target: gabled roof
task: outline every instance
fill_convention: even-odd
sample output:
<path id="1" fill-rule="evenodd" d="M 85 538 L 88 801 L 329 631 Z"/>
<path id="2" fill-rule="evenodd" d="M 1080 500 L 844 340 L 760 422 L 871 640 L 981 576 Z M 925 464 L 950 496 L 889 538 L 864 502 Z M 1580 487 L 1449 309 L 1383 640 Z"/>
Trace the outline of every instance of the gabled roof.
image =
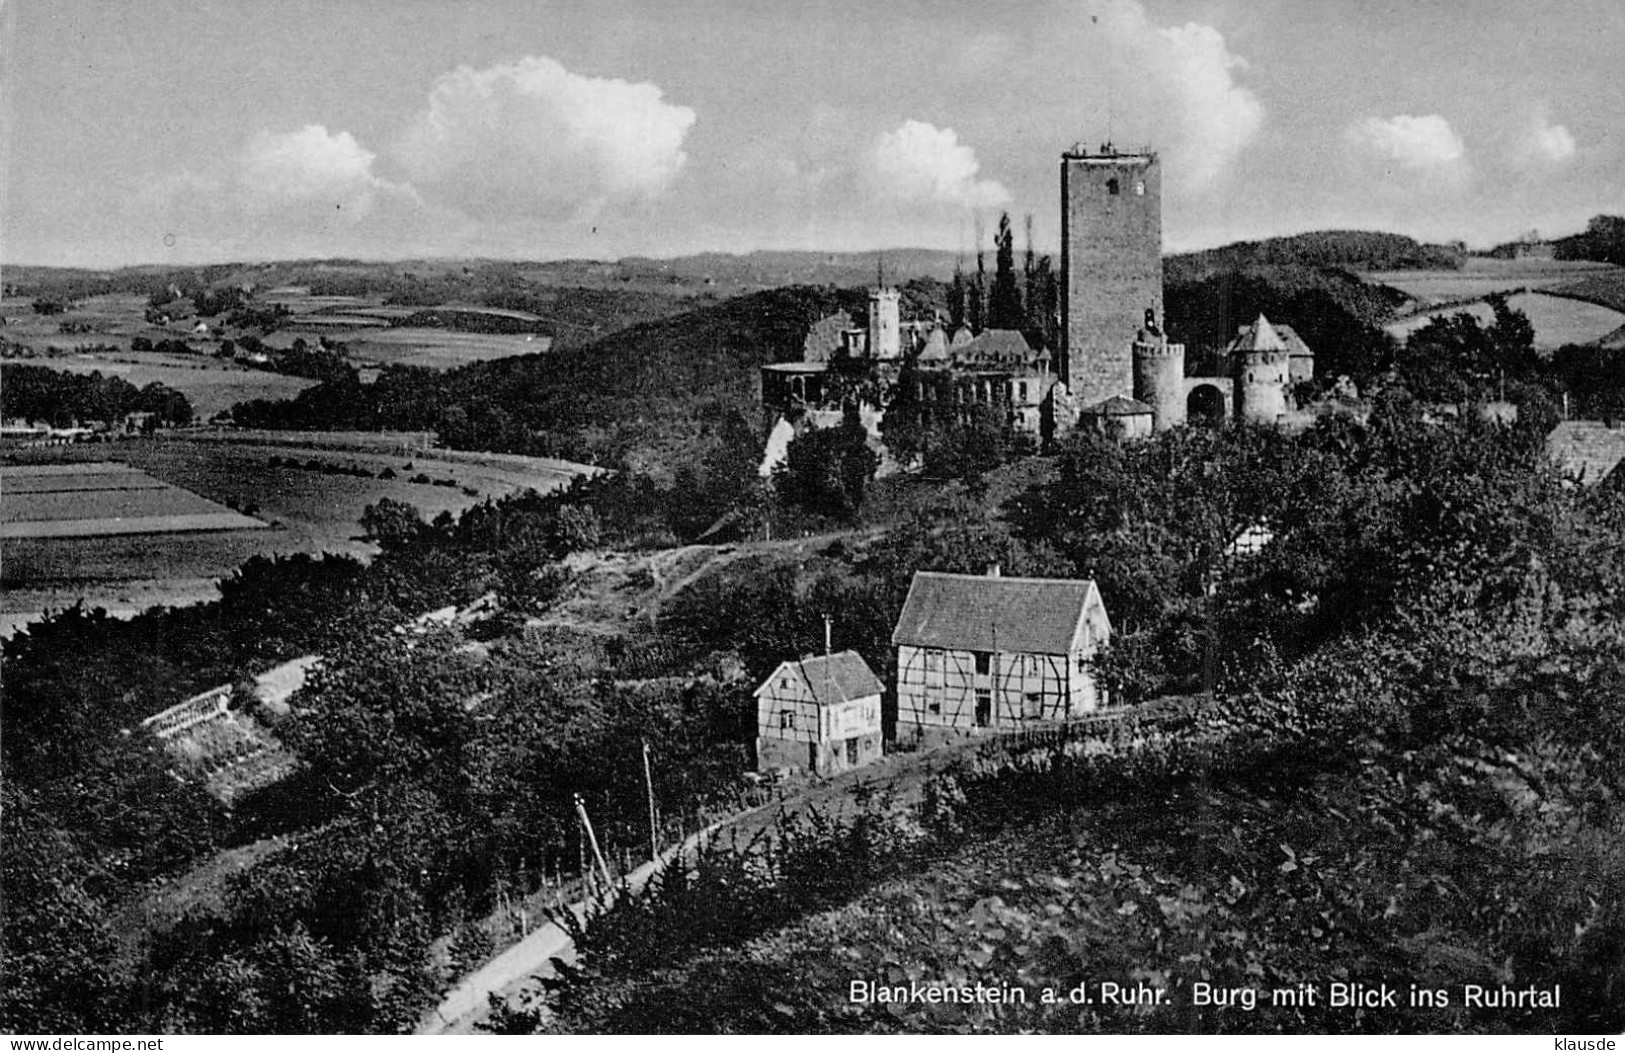
<path id="1" fill-rule="evenodd" d="M 1295 356 L 1313 356 L 1313 352 L 1291 326 L 1279 323 L 1272 323 L 1273 327 L 1290 353 Z"/>
<path id="2" fill-rule="evenodd" d="M 1152 407 L 1135 399 L 1121 395 L 1115 395 L 1088 407 L 1083 412 L 1088 415 L 1114 417 L 1125 416 L 1148 415 L 1153 413 Z"/>
<path id="3" fill-rule="evenodd" d="M 757 697 L 768 691 L 777 680 L 787 675 L 801 680 L 819 706 L 835 705 L 880 694 L 883 689 L 878 679 L 860 655 L 848 649 L 828 656 L 810 657 L 782 663 L 754 693 Z"/>
<path id="4" fill-rule="evenodd" d="M 1228 353 L 1271 352 L 1288 351 L 1287 345 L 1262 312 L 1251 326 L 1243 330 L 1227 349 Z"/>
<path id="5" fill-rule="evenodd" d="M 1001 329 L 987 329 L 966 344 L 954 347 L 954 357 L 958 359 L 985 361 L 1013 361 L 1026 362 L 1033 358 L 1033 350 L 1019 330 Z"/>
<path id="6" fill-rule="evenodd" d="M 1546 451 L 1562 473 L 1586 486 L 1599 484 L 1616 469 L 1625 457 L 1625 428 L 1609 427 L 1604 421 L 1560 421 L 1547 436 Z"/>
<path id="7" fill-rule="evenodd" d="M 1087 609 L 1101 602 L 1092 580 L 1021 578 L 917 571 L 892 637 L 892 644 L 946 649 L 1054 654 L 1069 654 L 1078 643 Z"/>

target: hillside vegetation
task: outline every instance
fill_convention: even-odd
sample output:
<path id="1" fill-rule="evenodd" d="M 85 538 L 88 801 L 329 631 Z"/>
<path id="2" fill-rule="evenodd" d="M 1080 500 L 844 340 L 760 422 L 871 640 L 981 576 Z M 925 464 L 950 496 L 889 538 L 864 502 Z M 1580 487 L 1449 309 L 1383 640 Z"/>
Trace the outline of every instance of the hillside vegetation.
<path id="1" fill-rule="evenodd" d="M 1467 254 L 1461 247 L 1421 243 L 1405 235 L 1367 231 L 1333 230 L 1233 243 L 1222 247 L 1177 255 L 1168 260 L 1169 275 L 1182 277 L 1188 274 L 1239 269 L 1254 266 L 1287 266 L 1330 267 L 1367 271 L 1460 268 Z"/>

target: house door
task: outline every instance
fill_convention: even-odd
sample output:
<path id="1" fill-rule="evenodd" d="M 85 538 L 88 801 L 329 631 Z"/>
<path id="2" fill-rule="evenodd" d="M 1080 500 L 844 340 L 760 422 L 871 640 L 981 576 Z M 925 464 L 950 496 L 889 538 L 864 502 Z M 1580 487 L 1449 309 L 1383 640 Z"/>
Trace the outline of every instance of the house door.
<path id="1" fill-rule="evenodd" d="M 808 756 L 807 765 L 809 771 L 818 772 L 819 768 L 818 762 L 819 758 L 818 744 L 810 741 L 807 745 Z"/>
<path id="2" fill-rule="evenodd" d="M 986 689 L 977 689 L 975 696 L 975 722 L 978 727 L 988 727 L 991 722 L 991 691 Z"/>
<path id="3" fill-rule="evenodd" d="M 859 737 L 854 737 L 847 740 L 846 745 L 846 752 L 847 762 L 849 766 L 856 766 L 859 762 L 859 747 L 860 741 Z"/>

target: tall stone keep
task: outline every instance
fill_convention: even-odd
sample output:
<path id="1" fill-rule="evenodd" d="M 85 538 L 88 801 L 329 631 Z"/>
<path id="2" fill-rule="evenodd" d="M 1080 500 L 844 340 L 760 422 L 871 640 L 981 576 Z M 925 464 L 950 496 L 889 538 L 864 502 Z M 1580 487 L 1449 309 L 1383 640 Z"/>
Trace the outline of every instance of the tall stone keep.
<path id="1" fill-rule="evenodd" d="M 868 357 L 881 360 L 895 360 L 901 357 L 900 324 L 900 294 L 896 288 L 878 287 L 869 292 Z"/>
<path id="2" fill-rule="evenodd" d="M 1084 406 L 1133 390 L 1132 344 L 1147 310 L 1163 314 L 1160 166 L 1156 153 L 1120 153 L 1108 144 L 1093 153 L 1078 145 L 1061 157 L 1062 305 L 1064 351 L 1060 376 Z"/>

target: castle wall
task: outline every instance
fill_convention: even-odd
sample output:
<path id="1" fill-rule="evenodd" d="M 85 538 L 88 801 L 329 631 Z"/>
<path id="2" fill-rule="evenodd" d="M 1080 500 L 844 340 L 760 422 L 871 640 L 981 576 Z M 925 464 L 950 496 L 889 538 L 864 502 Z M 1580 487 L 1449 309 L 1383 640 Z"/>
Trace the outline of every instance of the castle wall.
<path id="1" fill-rule="evenodd" d="M 1062 302 L 1064 353 L 1061 359 L 1061 376 L 1082 406 L 1131 391 L 1133 387 L 1132 340 L 1148 308 L 1163 316 L 1161 243 L 1160 166 L 1156 155 L 1096 155 L 1069 152 L 1062 155 Z"/>

